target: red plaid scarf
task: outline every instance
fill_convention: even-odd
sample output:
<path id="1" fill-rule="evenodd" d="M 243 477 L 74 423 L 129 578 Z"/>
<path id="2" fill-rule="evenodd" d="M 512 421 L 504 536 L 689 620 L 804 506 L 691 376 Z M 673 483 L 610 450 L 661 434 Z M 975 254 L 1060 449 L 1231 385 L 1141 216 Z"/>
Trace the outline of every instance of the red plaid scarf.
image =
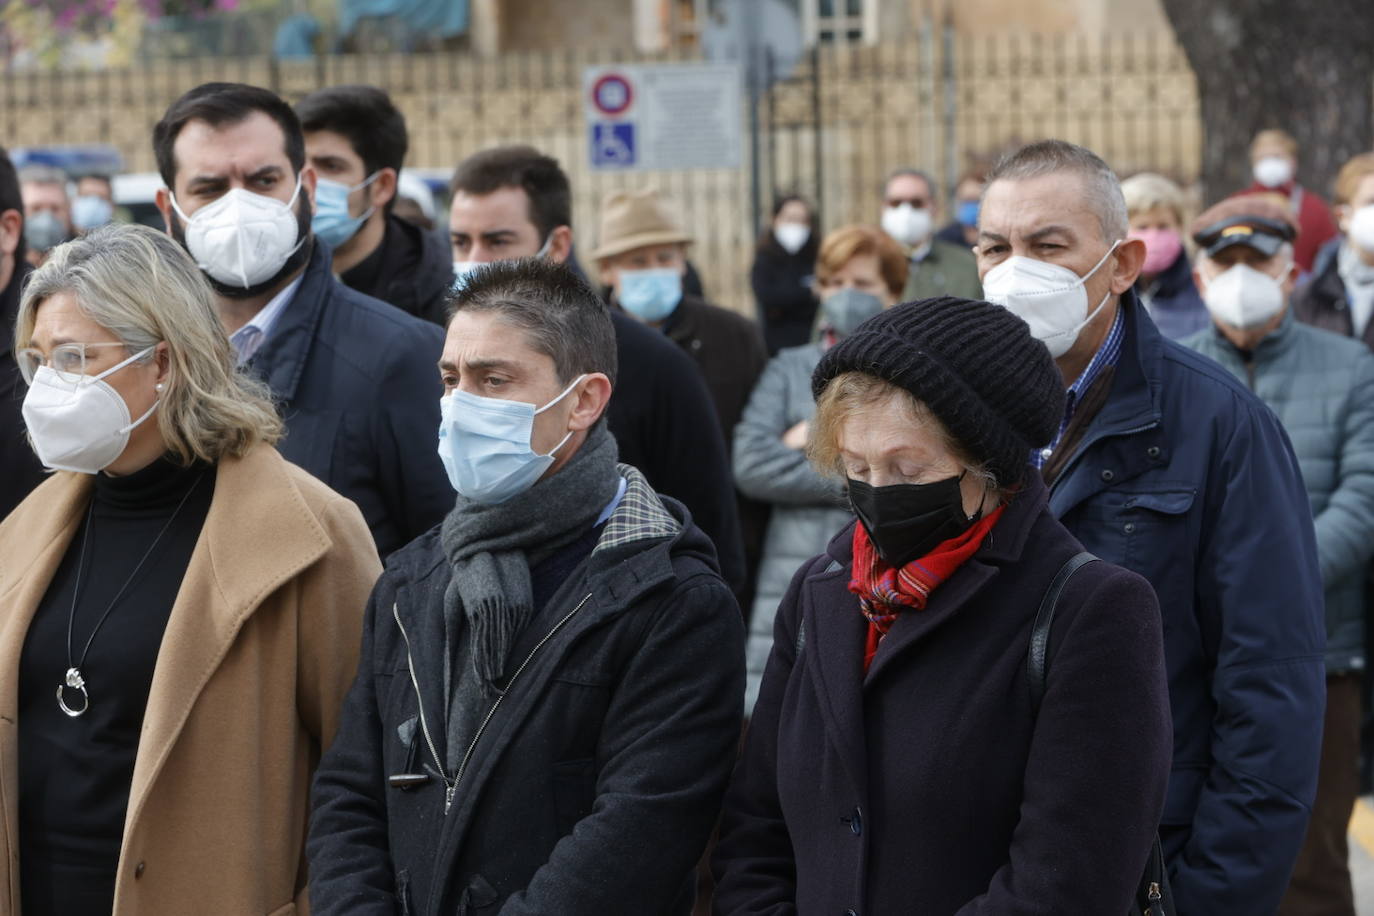
<path id="1" fill-rule="evenodd" d="M 963 533 L 936 546 L 930 553 L 899 568 L 890 567 L 879 556 L 862 524 L 856 524 L 853 537 L 853 576 L 847 588 L 859 598 L 860 609 L 869 622 L 863 672 L 867 673 L 880 642 L 905 608 L 924 609 L 931 593 L 978 550 L 986 536 L 1000 518 L 1005 506 L 1000 506 Z"/>

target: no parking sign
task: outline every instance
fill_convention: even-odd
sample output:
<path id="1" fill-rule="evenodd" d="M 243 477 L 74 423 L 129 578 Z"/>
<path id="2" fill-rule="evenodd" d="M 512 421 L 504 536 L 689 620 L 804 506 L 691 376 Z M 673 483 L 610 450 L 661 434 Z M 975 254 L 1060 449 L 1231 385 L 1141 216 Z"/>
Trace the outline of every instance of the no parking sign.
<path id="1" fill-rule="evenodd" d="M 738 168 L 741 160 L 742 132 L 741 72 L 737 65 L 716 63 L 594 66 L 584 72 L 584 102 L 591 166 L 600 170 L 671 170 L 701 168 Z"/>

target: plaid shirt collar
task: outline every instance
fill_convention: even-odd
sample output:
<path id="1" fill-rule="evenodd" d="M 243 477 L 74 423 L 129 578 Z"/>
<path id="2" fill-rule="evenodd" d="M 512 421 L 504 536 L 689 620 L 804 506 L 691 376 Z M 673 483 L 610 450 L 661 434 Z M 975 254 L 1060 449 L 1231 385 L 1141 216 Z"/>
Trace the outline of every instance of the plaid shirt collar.
<path id="1" fill-rule="evenodd" d="M 1106 338 L 1089 363 L 1067 390 L 1065 412 L 1054 440 L 1046 447 L 1032 452 L 1031 463 L 1038 469 L 1043 467 L 1058 446 L 1074 415 L 1077 404 L 1107 366 L 1115 366 L 1119 359 L 1124 338 L 1124 307 L 1119 303 L 1114 322 Z"/>
<path id="2" fill-rule="evenodd" d="M 626 486 L 608 520 L 594 551 L 599 552 L 642 540 L 675 536 L 683 526 L 663 505 L 657 494 L 641 472 L 629 465 L 619 464 L 618 470 Z"/>

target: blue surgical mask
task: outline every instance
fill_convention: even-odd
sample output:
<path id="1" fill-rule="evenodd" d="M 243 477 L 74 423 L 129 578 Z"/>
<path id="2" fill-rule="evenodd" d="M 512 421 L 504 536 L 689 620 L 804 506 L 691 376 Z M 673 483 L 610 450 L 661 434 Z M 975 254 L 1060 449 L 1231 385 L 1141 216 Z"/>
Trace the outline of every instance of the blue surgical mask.
<path id="1" fill-rule="evenodd" d="M 969 227 L 976 227 L 980 210 L 980 202 L 976 200 L 960 201 L 956 209 L 956 216 L 959 223 L 964 226 Z"/>
<path id="2" fill-rule="evenodd" d="M 461 496 L 482 504 L 499 504 L 529 489 L 553 464 L 556 454 L 572 436 L 571 430 L 549 453 L 541 455 L 533 451 L 531 437 L 534 418 L 566 397 L 585 376 L 580 376 L 552 400 L 540 408 L 526 402 L 483 397 L 456 389 L 440 399 L 441 419 L 438 436 L 438 452 L 453 487 Z"/>
<path id="3" fill-rule="evenodd" d="M 649 323 L 661 322 L 671 315 L 682 299 L 682 279 L 678 271 L 670 268 L 659 269 L 621 270 L 619 277 L 619 290 L 616 297 L 621 307 L 640 320 Z"/>
<path id="4" fill-rule="evenodd" d="M 83 232 L 92 230 L 110 223 L 113 217 L 113 205 L 104 198 L 96 195 L 80 195 L 73 200 L 71 212 L 72 221 L 76 229 Z"/>
<path id="5" fill-rule="evenodd" d="M 375 206 L 371 206 L 360 216 L 354 217 L 349 215 L 349 197 L 353 191 L 369 186 L 381 172 L 375 172 L 362 182 L 351 187 L 331 180 L 322 178 L 317 181 L 314 215 L 312 221 L 312 229 L 315 235 L 332 248 L 336 248 L 351 239 L 363 224 L 375 211 Z"/>

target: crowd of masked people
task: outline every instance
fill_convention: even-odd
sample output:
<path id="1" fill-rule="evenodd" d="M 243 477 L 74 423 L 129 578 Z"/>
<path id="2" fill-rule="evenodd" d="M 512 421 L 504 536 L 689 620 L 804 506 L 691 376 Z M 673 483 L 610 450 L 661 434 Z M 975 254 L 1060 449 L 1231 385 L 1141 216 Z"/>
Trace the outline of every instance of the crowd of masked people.
<path id="1" fill-rule="evenodd" d="M 1356 800 L 1374 499 L 1374 152 L 1340 170 L 1333 207 L 1296 182 L 1299 147 L 1282 131 L 1261 132 L 1251 149 L 1256 184 L 1193 214 L 1183 190 L 1158 174 L 1119 179 L 1093 151 L 1054 139 L 1027 145 L 957 182 L 946 226 L 938 184 L 917 168 L 893 170 L 868 223 L 823 230 L 806 198 L 781 196 L 762 230 L 751 275 L 758 320 L 710 303 L 673 201 L 644 188 L 606 197 L 593 234 L 573 225 L 569 179 L 556 160 L 526 145 L 480 150 L 455 168 L 446 239 L 398 215 L 406 120 L 380 89 L 333 86 L 291 104 L 261 87 L 209 82 L 175 100 L 153 130 L 163 230 L 116 221 L 107 184 L 0 162 L 0 700 L 0 910 L 16 914 L 898 914 L 1354 914 L 1345 830 Z"/>

